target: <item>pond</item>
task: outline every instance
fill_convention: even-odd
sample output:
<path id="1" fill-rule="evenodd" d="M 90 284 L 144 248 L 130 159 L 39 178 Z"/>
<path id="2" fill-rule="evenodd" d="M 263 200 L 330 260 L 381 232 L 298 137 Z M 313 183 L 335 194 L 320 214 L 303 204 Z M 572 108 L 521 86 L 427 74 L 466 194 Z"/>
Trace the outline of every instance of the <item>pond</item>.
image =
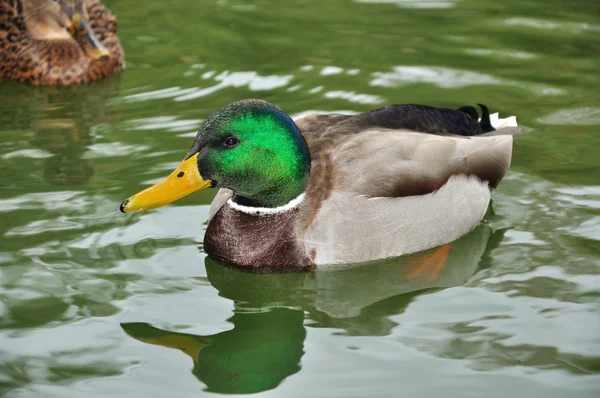
<path id="1" fill-rule="evenodd" d="M 120 74 L 89 86 L 70 89 L 34 88 L 0 80 L 0 393 L 12 397 L 189 397 L 249 393 L 267 397 L 508 397 L 597 397 L 600 391 L 600 125 L 600 5 L 590 1 L 579 1 L 371 0 L 288 1 L 260 0 L 104 1 L 119 18 L 119 35 L 126 52 L 126 69 Z M 516 115 L 523 132 L 515 140 L 512 167 L 496 192 L 483 224 L 454 244 L 444 268 L 422 274 L 418 255 L 329 272 L 274 275 L 246 274 L 205 257 L 201 246 L 213 190 L 206 190 L 151 212 L 124 215 L 117 210 L 123 199 L 166 176 L 185 155 L 201 122 L 218 107 L 243 98 L 263 98 L 293 115 L 308 112 L 361 112 L 391 103 L 415 103 L 454 108 L 482 102 L 503 116 Z"/>

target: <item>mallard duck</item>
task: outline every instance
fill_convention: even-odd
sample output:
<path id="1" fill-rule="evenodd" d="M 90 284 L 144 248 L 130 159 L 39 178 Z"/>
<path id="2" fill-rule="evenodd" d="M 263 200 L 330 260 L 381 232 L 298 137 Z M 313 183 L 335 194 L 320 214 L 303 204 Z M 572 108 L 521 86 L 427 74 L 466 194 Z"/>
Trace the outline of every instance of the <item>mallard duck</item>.
<path id="1" fill-rule="evenodd" d="M 117 19 L 99 0 L 0 0 L 0 77 L 34 85 L 53 86 L 69 86 L 82 84 L 107 77 L 121 70 L 124 55 L 117 34 Z"/>
<path id="2" fill-rule="evenodd" d="M 278 107 L 262 100 L 243 100 L 220 108 L 204 122 L 182 163 L 165 180 L 127 199 L 120 206 L 121 212 L 132 212 L 157 208 L 198 190 L 210 187 L 220 188 L 211 205 L 209 222 L 204 237 L 204 249 L 207 254 L 237 266 L 315 269 L 316 266 L 365 262 L 418 252 L 452 242 L 476 227 L 486 213 L 492 190 L 500 183 L 510 165 L 513 137 L 519 130 L 514 117 L 499 119 L 496 113 L 491 119 L 487 107 L 481 104 L 481 122 L 475 107 L 467 106 L 456 110 L 409 104 L 392 105 L 356 115 L 331 114 L 303 116 L 295 121 Z"/>

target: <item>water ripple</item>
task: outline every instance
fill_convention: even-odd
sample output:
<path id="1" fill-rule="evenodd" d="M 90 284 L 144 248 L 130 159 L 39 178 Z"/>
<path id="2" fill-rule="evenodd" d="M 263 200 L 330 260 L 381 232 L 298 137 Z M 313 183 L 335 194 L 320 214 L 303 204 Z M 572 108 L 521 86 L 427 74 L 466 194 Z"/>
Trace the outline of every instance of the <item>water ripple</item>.
<path id="1" fill-rule="evenodd" d="M 218 84 L 209 87 L 199 88 L 193 88 L 176 96 L 175 101 L 186 101 L 206 96 L 228 87 L 233 87 L 237 88 L 247 86 L 252 91 L 265 91 L 287 86 L 294 77 L 291 75 L 279 75 L 261 76 L 254 72 L 233 72 L 225 71 L 214 77 Z"/>
<path id="2" fill-rule="evenodd" d="M 503 21 L 504 24 L 510 26 L 521 26 L 529 28 L 534 28 L 539 30 L 552 31 L 560 30 L 560 31 L 572 33 L 593 32 L 600 32 L 600 25 L 586 23 L 562 22 L 558 22 L 547 20 L 530 18 L 520 17 L 514 17 Z"/>
<path id="3" fill-rule="evenodd" d="M 350 91 L 344 91 L 340 90 L 338 91 L 329 91 L 324 94 L 324 97 L 330 99 L 335 99 L 339 98 L 348 100 L 348 101 L 360 104 L 381 104 L 384 100 L 382 97 L 377 95 L 361 94 Z"/>
<path id="4" fill-rule="evenodd" d="M 513 81 L 500 79 L 490 75 L 471 71 L 454 69 L 442 67 L 412 66 L 395 66 L 392 72 L 377 72 L 373 73 L 373 78 L 369 84 L 372 86 L 396 87 L 418 83 L 426 83 L 433 84 L 442 88 L 456 88 L 477 85 L 490 85 L 524 87 L 531 91 L 540 95 L 561 95 L 565 94 L 564 90 L 553 87 L 548 85 Z"/>
<path id="5" fill-rule="evenodd" d="M 445 9 L 455 7 L 460 0 L 354 0 L 355 2 L 362 3 L 385 4 L 393 4 L 399 7 L 404 8 L 429 9 Z"/>
<path id="6" fill-rule="evenodd" d="M 567 109 L 559 110 L 537 119 L 538 123 L 558 125 L 600 125 L 600 108 L 588 107 L 582 107 L 584 108 Z"/>

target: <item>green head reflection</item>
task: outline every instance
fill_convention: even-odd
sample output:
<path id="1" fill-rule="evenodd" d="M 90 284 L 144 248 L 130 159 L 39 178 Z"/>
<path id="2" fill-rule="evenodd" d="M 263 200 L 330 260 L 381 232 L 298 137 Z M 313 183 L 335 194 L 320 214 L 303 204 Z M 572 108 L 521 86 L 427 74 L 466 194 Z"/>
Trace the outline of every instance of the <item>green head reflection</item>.
<path id="1" fill-rule="evenodd" d="M 275 308 L 269 311 L 254 313 L 236 313 L 228 320 L 234 324 L 233 329 L 210 336 L 198 336 L 161 330 L 145 323 L 127 323 L 121 325 L 128 334 L 138 340 L 143 342 L 181 350 L 192 358 L 194 362 L 193 374 L 206 385 L 208 391 L 222 393 L 248 394 L 272 389 L 278 386 L 283 380 L 301 369 L 300 360 L 304 353 L 303 345 L 306 334 L 303 324 L 304 318 L 303 311 L 284 308 Z"/>

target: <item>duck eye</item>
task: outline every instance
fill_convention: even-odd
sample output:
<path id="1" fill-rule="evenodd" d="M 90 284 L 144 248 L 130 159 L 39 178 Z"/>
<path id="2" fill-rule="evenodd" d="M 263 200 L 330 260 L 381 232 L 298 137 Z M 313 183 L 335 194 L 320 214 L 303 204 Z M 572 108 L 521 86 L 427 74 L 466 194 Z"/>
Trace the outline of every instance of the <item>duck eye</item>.
<path id="1" fill-rule="evenodd" d="M 226 148 L 232 148 L 238 145 L 240 141 L 235 137 L 227 137 L 224 143 Z"/>

